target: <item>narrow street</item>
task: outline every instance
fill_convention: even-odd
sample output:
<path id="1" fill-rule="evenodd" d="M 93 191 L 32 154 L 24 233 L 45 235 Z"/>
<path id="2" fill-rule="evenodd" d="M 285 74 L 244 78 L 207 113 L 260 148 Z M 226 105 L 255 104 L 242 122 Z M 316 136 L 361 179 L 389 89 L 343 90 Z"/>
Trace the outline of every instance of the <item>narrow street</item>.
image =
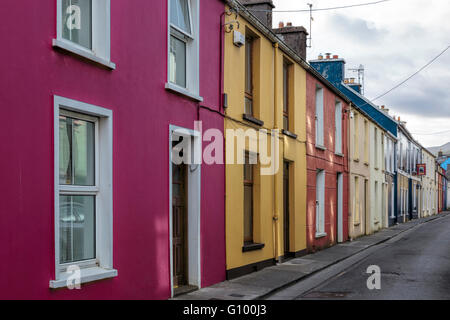
<path id="1" fill-rule="evenodd" d="M 450 215 L 422 224 L 387 241 L 353 256 L 323 270 L 287 288 L 281 290 L 265 298 L 272 300 L 286 299 L 290 300 L 321 299 L 441 299 L 450 299 L 450 235 L 448 231 L 450 227 Z M 367 281 L 371 275 L 367 273 L 367 268 L 374 265 L 379 266 L 381 273 L 381 289 L 368 290 Z"/>

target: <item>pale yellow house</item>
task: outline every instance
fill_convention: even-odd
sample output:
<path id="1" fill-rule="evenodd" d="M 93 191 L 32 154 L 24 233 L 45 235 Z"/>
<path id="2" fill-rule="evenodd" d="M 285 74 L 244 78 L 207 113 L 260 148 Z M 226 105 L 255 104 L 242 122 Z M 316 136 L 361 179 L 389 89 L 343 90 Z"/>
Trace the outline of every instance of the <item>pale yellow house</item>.
<path id="1" fill-rule="evenodd" d="M 422 187 L 421 192 L 422 202 L 420 217 L 425 217 L 433 215 L 437 213 L 436 206 L 436 172 L 435 167 L 436 157 L 429 151 L 425 148 L 422 148 L 422 163 L 425 164 L 425 170 L 426 174 L 422 176 Z"/>
<path id="2" fill-rule="evenodd" d="M 386 132 L 378 125 L 372 121 L 367 121 L 364 125 L 369 134 L 365 131 L 364 137 L 368 136 L 368 140 L 365 144 L 365 150 L 370 149 L 368 157 L 369 157 L 369 166 L 370 176 L 369 180 L 370 200 L 370 216 L 369 221 L 366 221 L 366 234 L 371 234 L 387 226 L 385 211 L 386 198 L 385 191 L 384 156 L 384 139 Z M 365 163 L 367 158 L 366 157 L 364 161 Z"/>
<path id="3" fill-rule="evenodd" d="M 227 106 L 225 110 L 226 148 L 226 248 L 227 278 L 231 278 L 266 267 L 288 256 L 298 256 L 304 254 L 306 247 L 306 151 L 305 147 L 306 133 L 305 129 L 306 87 L 306 63 L 266 26 L 235 1 L 227 1 L 225 20 L 224 69 L 224 92 L 227 98 Z M 273 157 L 272 165 L 278 168 L 272 175 L 260 170 L 268 167 L 265 154 Z M 265 135 L 268 139 L 266 147 L 260 138 Z M 231 9 L 239 8 L 239 15 Z M 278 135 L 271 130 L 279 130 Z"/>
<path id="4" fill-rule="evenodd" d="M 381 227 L 382 223 L 382 185 L 384 180 L 383 175 L 383 164 L 384 153 L 382 143 L 384 131 L 366 114 L 352 104 L 350 118 L 350 152 L 349 156 L 350 160 L 350 188 L 349 197 L 350 201 L 349 232 L 350 239 L 354 239 L 363 235 L 370 234 Z"/>

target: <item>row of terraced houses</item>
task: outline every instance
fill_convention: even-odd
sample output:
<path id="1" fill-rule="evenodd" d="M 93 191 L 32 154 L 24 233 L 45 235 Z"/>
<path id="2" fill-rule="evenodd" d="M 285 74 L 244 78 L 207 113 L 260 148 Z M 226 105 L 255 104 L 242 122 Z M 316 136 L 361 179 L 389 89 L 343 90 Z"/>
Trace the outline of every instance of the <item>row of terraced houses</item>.
<path id="1" fill-rule="evenodd" d="M 4 12 L 0 36 L 5 50 L 1 50 L 2 70 L 0 77 L 0 116 L 5 120 L 0 128 L 0 163 L 3 170 L 0 181 L 0 298 L 46 299 L 164 299 L 249 273 L 285 260 L 319 250 L 413 219 L 434 215 L 446 209 L 447 179 L 435 156 L 415 140 L 400 117 L 391 116 L 387 107 L 375 105 L 363 96 L 361 85 L 345 77 L 345 60 L 336 55 L 327 54 L 308 61 L 306 55 L 307 29 L 287 23 L 272 29 L 272 0 L 70 0 L 24 1 L 3 0 Z M 81 291 L 67 287 L 74 275 L 81 283 Z"/>

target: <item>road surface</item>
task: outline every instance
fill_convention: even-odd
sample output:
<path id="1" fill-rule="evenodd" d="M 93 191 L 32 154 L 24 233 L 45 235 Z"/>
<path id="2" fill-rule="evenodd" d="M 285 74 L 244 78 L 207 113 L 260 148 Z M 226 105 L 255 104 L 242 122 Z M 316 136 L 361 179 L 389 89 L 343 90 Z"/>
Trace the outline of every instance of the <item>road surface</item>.
<path id="1" fill-rule="evenodd" d="M 450 215 L 416 226 L 416 227 L 399 235 L 386 242 L 370 248 L 282 290 L 271 295 L 266 299 L 281 300 L 299 300 L 336 299 L 340 300 L 351 299 L 408 299 L 450 299 Z M 377 274 L 368 274 L 367 269 L 371 266 L 377 266 L 381 272 L 377 280 Z M 370 284 L 376 285 L 379 278 L 380 289 L 369 289 L 367 283 L 370 276 Z"/>

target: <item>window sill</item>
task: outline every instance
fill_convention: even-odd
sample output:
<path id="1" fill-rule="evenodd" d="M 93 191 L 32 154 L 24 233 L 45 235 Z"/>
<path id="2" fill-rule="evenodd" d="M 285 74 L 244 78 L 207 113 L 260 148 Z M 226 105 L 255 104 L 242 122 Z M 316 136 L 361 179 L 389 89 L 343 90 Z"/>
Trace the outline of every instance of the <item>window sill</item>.
<path id="1" fill-rule="evenodd" d="M 353 161 L 359 163 L 360 162 L 359 158 L 355 158 L 354 160 L 353 158 Z"/>
<path id="2" fill-rule="evenodd" d="M 338 152 L 336 153 L 335 151 L 335 155 L 340 157 L 344 157 L 344 154 Z"/>
<path id="3" fill-rule="evenodd" d="M 81 278 L 80 280 L 81 284 L 100 280 L 117 277 L 118 273 L 116 269 L 105 269 L 98 267 L 93 268 L 81 269 Z M 67 281 L 70 275 L 70 274 L 66 273 L 62 273 L 60 279 L 56 280 L 50 280 L 50 288 L 54 289 L 67 287 Z"/>
<path id="4" fill-rule="evenodd" d="M 315 145 L 316 149 L 320 149 L 321 150 L 326 151 L 326 147 L 321 145 L 316 145 L 318 144 Z"/>
<path id="5" fill-rule="evenodd" d="M 315 236 L 316 239 L 326 237 L 327 235 L 327 233 L 316 233 Z"/>
<path id="6" fill-rule="evenodd" d="M 364 165 L 369 166 L 369 163 L 365 161 L 364 164 Z"/>
<path id="7" fill-rule="evenodd" d="M 196 94 L 192 93 L 186 89 L 179 86 L 175 84 L 168 82 L 165 85 L 165 89 L 172 92 L 183 95 L 191 99 L 199 102 L 203 102 L 203 98 L 200 96 Z"/>
<path id="8" fill-rule="evenodd" d="M 283 129 L 282 128 L 282 133 L 285 135 L 294 139 L 297 139 L 298 136 L 295 134 L 287 130 Z"/>
<path id="9" fill-rule="evenodd" d="M 247 121 L 262 127 L 264 124 L 264 122 L 263 121 L 256 118 L 251 115 L 245 114 L 243 114 L 243 119 Z"/>
<path id="10" fill-rule="evenodd" d="M 87 50 L 83 50 L 83 49 L 76 46 L 67 41 L 57 39 L 53 39 L 53 43 L 52 44 L 54 48 L 58 48 L 86 59 L 92 61 L 109 69 L 112 70 L 116 69 L 116 65 L 112 62 L 103 58 L 99 57 L 92 53 L 91 53 Z"/>
<path id="11" fill-rule="evenodd" d="M 263 248 L 264 248 L 265 244 L 261 243 L 253 243 L 251 244 L 245 244 L 242 248 L 242 252 L 247 252 L 251 251 L 260 250 Z"/>
<path id="12" fill-rule="evenodd" d="M 376 168 L 374 169 L 378 171 L 380 169 L 378 167 L 374 167 Z"/>

